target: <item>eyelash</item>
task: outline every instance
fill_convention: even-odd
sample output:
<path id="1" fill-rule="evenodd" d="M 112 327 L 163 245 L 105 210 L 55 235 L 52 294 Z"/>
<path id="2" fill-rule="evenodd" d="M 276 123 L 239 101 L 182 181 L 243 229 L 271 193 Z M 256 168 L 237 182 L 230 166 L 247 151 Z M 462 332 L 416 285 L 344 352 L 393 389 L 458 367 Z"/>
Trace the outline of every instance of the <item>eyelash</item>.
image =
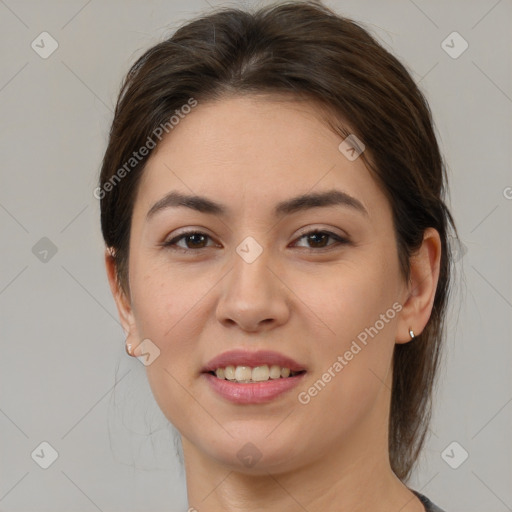
<path id="1" fill-rule="evenodd" d="M 304 233 L 297 240 L 316 234 L 319 235 L 326 235 L 334 240 L 338 243 L 333 244 L 320 248 L 305 248 L 315 252 L 321 252 L 329 250 L 333 246 L 346 245 L 351 242 L 347 239 L 342 237 L 332 232 L 325 230 L 319 230 L 315 229 Z M 163 243 L 160 245 L 166 248 L 186 253 L 192 251 L 196 252 L 202 249 L 205 249 L 209 247 L 202 247 L 198 249 L 193 249 L 176 246 L 176 242 L 180 241 L 180 240 L 192 235 L 202 235 L 211 239 L 211 237 L 205 233 L 199 231 L 191 230 L 190 231 L 184 232 L 170 240 Z"/>

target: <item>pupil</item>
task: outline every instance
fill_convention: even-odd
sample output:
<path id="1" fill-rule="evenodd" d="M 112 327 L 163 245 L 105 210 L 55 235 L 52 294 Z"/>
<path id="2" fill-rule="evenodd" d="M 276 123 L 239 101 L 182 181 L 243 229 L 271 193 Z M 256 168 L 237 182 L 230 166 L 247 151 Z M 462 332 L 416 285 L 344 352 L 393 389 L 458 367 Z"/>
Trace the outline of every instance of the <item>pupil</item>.
<path id="1" fill-rule="evenodd" d="M 191 239 L 194 240 L 197 237 L 205 239 L 204 238 L 204 236 L 199 234 L 193 234 L 188 236 L 189 242 Z M 192 245 L 196 245 L 197 239 L 195 243 L 194 241 L 192 243 Z M 198 242 L 201 243 L 201 241 Z"/>
<path id="2" fill-rule="evenodd" d="M 315 241 L 311 239 L 313 239 L 313 237 L 323 237 L 325 241 L 326 235 L 327 234 L 321 233 L 315 233 L 309 236 L 311 242 L 312 240 L 314 244 Z"/>

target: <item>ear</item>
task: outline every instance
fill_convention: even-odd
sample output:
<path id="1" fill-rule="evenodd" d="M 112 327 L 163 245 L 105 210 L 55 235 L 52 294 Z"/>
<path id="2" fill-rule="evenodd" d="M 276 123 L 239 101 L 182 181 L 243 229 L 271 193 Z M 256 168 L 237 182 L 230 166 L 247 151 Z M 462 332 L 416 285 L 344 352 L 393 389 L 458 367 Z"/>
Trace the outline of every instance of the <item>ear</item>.
<path id="1" fill-rule="evenodd" d="M 422 244 L 416 253 L 411 256 L 410 262 L 411 272 L 405 299 L 398 324 L 396 343 L 406 343 L 412 340 L 408 329 L 413 330 L 415 336 L 421 333 L 425 327 L 430 317 L 436 292 L 439 275 L 441 252 L 441 243 L 438 231 L 433 228 L 426 228 Z"/>
<path id="2" fill-rule="evenodd" d="M 118 281 L 116 263 L 110 247 L 105 250 L 105 262 L 107 275 L 111 291 L 115 301 L 117 308 L 121 324 L 126 336 L 126 344 L 130 343 L 133 347 L 139 344 L 138 339 L 138 335 L 136 327 L 130 298 L 126 296 Z"/>

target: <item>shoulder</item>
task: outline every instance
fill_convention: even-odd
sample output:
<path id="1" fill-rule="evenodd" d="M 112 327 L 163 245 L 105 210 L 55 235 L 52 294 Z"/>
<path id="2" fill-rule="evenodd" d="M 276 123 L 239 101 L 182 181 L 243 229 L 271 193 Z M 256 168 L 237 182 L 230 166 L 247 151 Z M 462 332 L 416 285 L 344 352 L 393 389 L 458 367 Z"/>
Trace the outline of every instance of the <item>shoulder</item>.
<path id="1" fill-rule="evenodd" d="M 427 497 L 420 493 L 416 491 L 411 489 L 411 490 L 420 500 L 423 505 L 424 505 L 426 512 L 444 512 L 443 510 L 433 503 Z"/>

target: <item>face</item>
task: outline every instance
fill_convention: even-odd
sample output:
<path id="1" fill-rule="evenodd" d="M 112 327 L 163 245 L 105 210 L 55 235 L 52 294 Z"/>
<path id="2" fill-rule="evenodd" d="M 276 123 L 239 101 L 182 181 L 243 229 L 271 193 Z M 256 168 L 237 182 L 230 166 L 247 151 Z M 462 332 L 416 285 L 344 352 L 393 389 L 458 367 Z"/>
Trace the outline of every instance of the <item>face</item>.
<path id="1" fill-rule="evenodd" d="M 360 158 L 351 161 L 338 147 L 344 139 L 330 130 L 312 103 L 245 97 L 199 104 L 161 143 L 147 163 L 134 205 L 129 254 L 130 297 L 125 322 L 135 345 L 147 338 L 161 352 L 146 369 L 151 388 L 160 408 L 198 457 L 229 467 L 255 472 L 285 470 L 318 460 L 324 460 L 344 449 L 360 449 L 374 442 L 387 442 L 386 428 L 391 382 L 391 361 L 405 288 L 399 268 L 390 204 Z M 255 403 L 221 395 L 211 381 L 218 378 L 201 372 L 212 358 L 234 349 L 277 352 L 294 360 L 306 372 L 294 378 L 294 385 L 272 398 Z M 223 212 L 177 205 L 162 200 L 171 192 L 201 196 L 219 205 Z M 290 203 L 297 196 L 339 191 L 338 201 Z M 239 453 L 242 448 L 261 457 L 254 468 L 245 467 Z"/>

